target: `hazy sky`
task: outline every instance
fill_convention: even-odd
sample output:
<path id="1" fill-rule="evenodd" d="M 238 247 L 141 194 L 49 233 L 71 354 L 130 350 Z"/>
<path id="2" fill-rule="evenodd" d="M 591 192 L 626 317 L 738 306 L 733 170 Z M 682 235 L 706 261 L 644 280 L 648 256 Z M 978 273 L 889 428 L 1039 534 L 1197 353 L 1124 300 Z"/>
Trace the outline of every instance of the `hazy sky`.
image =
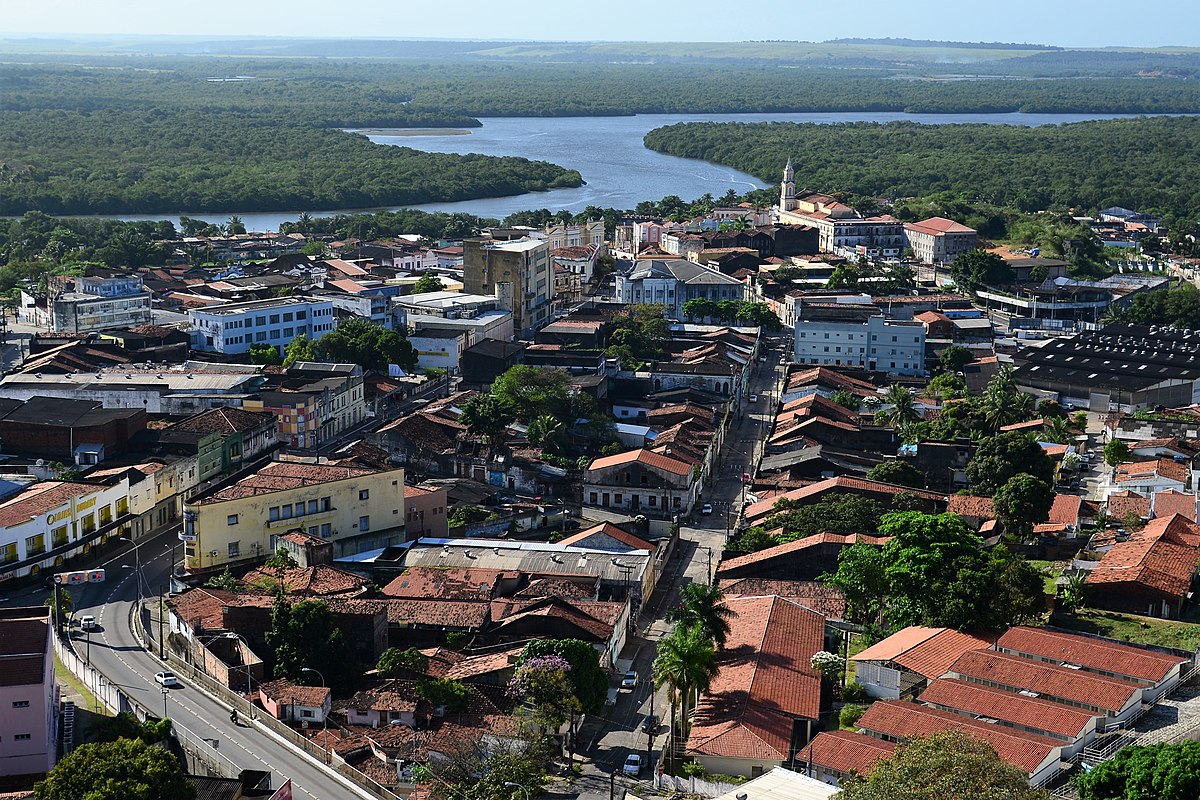
<path id="1" fill-rule="evenodd" d="M 1 0 L 0 33 L 181 34 L 228 35 L 416 37 L 589 40 L 707 41 L 781 39 L 817 41 L 842 37 L 898 37 L 953 40 L 1034 42 L 1072 46 L 1200 45 L 1196 24 L 1170 25 L 1170 21 L 1196 20 L 1195 0 L 1162 0 L 1145 6 L 1150 13 L 1141 14 L 1126 2 L 1098 0 L 1084 4 L 1075 0 L 965 0 L 798 0 L 737 3 L 726 0 L 650 0 L 558 0 L 554 3 L 487 0 L 219 0 Z"/>

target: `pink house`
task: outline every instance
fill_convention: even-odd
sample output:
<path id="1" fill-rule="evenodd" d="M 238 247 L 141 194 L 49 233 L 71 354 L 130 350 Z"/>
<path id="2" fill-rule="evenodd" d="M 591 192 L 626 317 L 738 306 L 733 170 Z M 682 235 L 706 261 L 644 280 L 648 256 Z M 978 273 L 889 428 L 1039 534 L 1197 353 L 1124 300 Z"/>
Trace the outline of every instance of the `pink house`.
<path id="1" fill-rule="evenodd" d="M 259 688 L 259 697 L 264 709 L 272 716 L 285 722 L 318 724 L 323 723 L 331 709 L 331 694 L 328 688 L 295 685 L 284 678 L 261 684 Z"/>
<path id="2" fill-rule="evenodd" d="M 41 774 L 49 771 L 56 763 L 59 698 L 54 672 L 50 611 L 49 607 L 0 608 L 0 776 Z"/>

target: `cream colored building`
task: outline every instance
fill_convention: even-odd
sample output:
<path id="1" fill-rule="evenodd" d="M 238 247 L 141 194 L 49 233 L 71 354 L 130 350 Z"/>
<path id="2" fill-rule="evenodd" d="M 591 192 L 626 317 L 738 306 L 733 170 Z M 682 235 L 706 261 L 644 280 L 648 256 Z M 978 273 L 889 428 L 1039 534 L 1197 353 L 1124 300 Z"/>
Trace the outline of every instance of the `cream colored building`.
<path id="1" fill-rule="evenodd" d="M 123 479 L 109 486 L 71 481 L 41 481 L 0 503 L 0 581 L 19 576 L 32 575 L 61 566 L 65 559 L 84 553 L 113 537 L 128 535 L 130 516 L 128 479 Z"/>
<path id="2" fill-rule="evenodd" d="M 228 565 L 249 563 L 266 558 L 277 548 L 277 538 L 288 531 L 299 529 L 332 543 L 335 558 L 405 541 L 404 469 L 377 471 L 359 466 L 273 462 L 255 473 L 199 494 L 184 503 L 185 568 L 189 573 L 224 569 Z"/>

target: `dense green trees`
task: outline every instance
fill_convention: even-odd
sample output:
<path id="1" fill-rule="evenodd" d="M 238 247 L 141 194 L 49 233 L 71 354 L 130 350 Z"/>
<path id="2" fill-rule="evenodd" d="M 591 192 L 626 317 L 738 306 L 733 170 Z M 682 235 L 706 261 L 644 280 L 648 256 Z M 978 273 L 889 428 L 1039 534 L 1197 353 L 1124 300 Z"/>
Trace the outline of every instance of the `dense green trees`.
<path id="1" fill-rule="evenodd" d="M 725 164 L 750 172 L 766 182 L 777 183 L 783 165 L 790 157 L 797 173 L 808 186 L 875 197 L 920 197 L 940 192 L 963 193 L 970 199 L 1032 210 L 1043 208 L 1101 208 L 1115 204 L 1188 216 L 1200 212 L 1200 165 L 1187 156 L 1200 145 L 1200 119 L 1163 117 L 1096 121 L 1033 128 L 999 125 L 925 125 L 911 122 L 822 124 L 756 123 L 687 123 L 656 129 L 645 136 L 646 146 L 658 151 Z"/>
<path id="2" fill-rule="evenodd" d="M 1167 325 L 1181 328 L 1200 329 L 1200 290 L 1188 282 L 1167 291 L 1144 292 L 1135 296 L 1127 311 L 1121 315 L 1121 321 L 1144 325 Z"/>
<path id="3" fill-rule="evenodd" d="M 464 424 L 471 435 L 480 437 L 494 446 L 504 441 L 508 427 L 515 419 L 515 415 L 510 406 L 493 394 L 479 394 L 470 398 L 464 405 L 460 421 Z"/>
<path id="4" fill-rule="evenodd" d="M 958 287 L 964 291 L 971 292 L 983 286 L 992 286 L 1013 282 L 1014 273 L 1005 260 L 997 254 L 981 250 L 975 250 L 959 255 L 951 266 L 951 274 Z"/>
<path id="5" fill-rule="evenodd" d="M 877 621 L 881 617 L 893 626 L 920 625 L 953 627 L 960 629 L 982 629 L 1008 626 L 1033 618 L 1043 610 L 1041 576 L 1035 569 L 1003 548 L 982 550 L 982 539 L 967 528 L 959 516 L 948 514 L 933 515 L 914 512 L 901 512 L 885 515 L 877 532 L 891 538 L 883 548 L 862 544 L 845 548 L 839 556 L 839 570 L 829 577 L 831 583 L 843 589 L 854 616 L 865 621 Z"/>
<path id="6" fill-rule="evenodd" d="M 195 786 L 188 778 L 181 763 L 170 750 L 148 744 L 140 739 L 121 738 L 111 742 L 81 745 L 63 758 L 34 788 L 36 800 L 174 800 L 190 800 L 195 797 Z"/>
<path id="7" fill-rule="evenodd" d="M 437 275 L 431 273 L 423 275 L 415 282 L 411 288 L 411 294 L 417 294 L 441 291 L 445 288 L 443 283 Z"/>
<path id="8" fill-rule="evenodd" d="M 350 655 L 347 643 L 341 629 L 337 627 L 327 603 L 307 599 L 292 606 L 281 591 L 277 596 L 272 613 L 270 630 L 266 634 L 267 643 L 274 649 L 274 676 L 288 679 L 295 683 L 308 683 L 310 674 L 304 668 L 318 671 L 334 687 L 351 685 L 362 676 L 358 666 Z"/>
<path id="9" fill-rule="evenodd" d="M 1032 537 L 1034 525 L 1047 521 L 1054 499 L 1054 493 L 1050 484 L 1046 481 L 1025 473 L 1018 473 L 1007 480 L 994 494 L 994 506 L 997 517 L 1004 525 L 1006 533 L 1022 540 L 1027 540 Z"/>
<path id="10" fill-rule="evenodd" d="M 374 143 L 356 134 L 304 125 L 286 125 L 277 117 L 247 113 L 212 114 L 177 110 L 167 107 L 144 111 L 105 109 L 86 112 L 55 110 L 0 111 L 0 155 L 22 166 L 6 176 L 0 214 L 20 214 L 32 209 L 61 214 L 157 212 L 181 208 L 191 211 L 354 208 L 507 195 L 580 184 L 580 174 L 551 164 L 516 158 L 431 153 Z"/>
<path id="11" fill-rule="evenodd" d="M 777 545 L 819 533 L 826 532 L 841 534 L 864 533 L 874 530 L 884 512 L 883 507 L 876 500 L 856 494 L 834 493 L 816 503 L 804 504 L 784 498 L 778 499 L 772 507 L 772 512 L 761 524 L 767 532 L 781 527 L 783 533 L 774 538 Z"/>
<path id="12" fill-rule="evenodd" d="M 925 474 L 908 462 L 897 459 L 883 462 L 872 467 L 866 474 L 867 479 L 900 486 L 905 486 L 916 489 L 924 489 L 926 485 L 926 479 Z"/>
<path id="13" fill-rule="evenodd" d="M 589 643 L 576 639 L 536 639 L 529 642 L 521 652 L 521 661 L 554 654 L 570 664 L 570 674 L 574 695 L 578 700 L 583 713 L 594 714 L 602 711 L 607 692 L 608 675 L 600 664 L 598 651 Z"/>
<path id="14" fill-rule="evenodd" d="M 385 371 L 391 363 L 410 370 L 417 366 L 417 355 L 414 348 L 400 332 L 386 329 L 372 321 L 359 317 L 351 317 L 340 322 L 335 330 L 326 334 L 316 342 L 316 350 L 325 361 L 359 364 L 365 369 Z"/>
<path id="15" fill-rule="evenodd" d="M 1038 444 L 1020 432 L 1007 432 L 986 439 L 980 444 L 967 467 L 967 475 L 974 493 L 990 496 L 1016 475 L 1024 473 L 1049 485 L 1053 480 L 1053 463 Z"/>
<path id="16" fill-rule="evenodd" d="M 842 800 L 981 800 L 1050 800 L 1046 791 L 1030 787 L 1027 774 L 1003 761 L 988 743 L 955 730 L 915 739 L 876 766 L 868 776 L 854 776 L 843 782 Z"/>
<path id="17" fill-rule="evenodd" d="M 1159 744 L 1148 746 L 1132 746 L 1122 749 L 1111 759 L 1080 775 L 1076 780 L 1081 800 L 1192 800 L 1200 796 L 1200 742 L 1188 741 L 1179 744 Z"/>

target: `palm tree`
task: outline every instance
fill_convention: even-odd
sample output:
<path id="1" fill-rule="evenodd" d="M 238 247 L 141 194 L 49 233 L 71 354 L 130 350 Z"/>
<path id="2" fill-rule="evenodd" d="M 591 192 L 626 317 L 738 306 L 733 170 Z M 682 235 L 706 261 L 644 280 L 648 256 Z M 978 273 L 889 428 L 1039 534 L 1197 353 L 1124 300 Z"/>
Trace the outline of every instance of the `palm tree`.
<path id="1" fill-rule="evenodd" d="M 876 423 L 899 428 L 920 420 L 920 415 L 916 407 L 914 396 L 908 389 L 898 384 L 893 384 L 884 395 L 883 402 L 891 408 L 876 412 Z"/>
<path id="2" fill-rule="evenodd" d="M 1065 444 L 1069 443 L 1073 434 L 1065 417 L 1053 417 L 1045 421 L 1045 429 L 1042 436 L 1045 440 L 1061 444 Z"/>
<path id="3" fill-rule="evenodd" d="M 530 424 L 527 430 L 527 438 L 530 444 L 556 454 L 562 450 L 564 441 L 565 429 L 562 422 L 553 416 L 543 415 L 534 419 Z"/>
<path id="4" fill-rule="evenodd" d="M 679 626 L 697 629 L 714 643 L 716 649 L 723 649 L 730 631 L 729 617 L 733 614 L 732 610 L 724 604 L 724 594 L 719 586 L 692 582 L 684 586 L 680 592 L 681 600 L 679 605 L 668 613 L 667 619 Z"/>
<path id="5" fill-rule="evenodd" d="M 719 671 L 714 644 L 696 627 L 677 626 L 671 634 L 659 641 L 655 660 L 652 667 L 652 678 L 656 690 L 666 685 L 671 703 L 672 727 L 672 753 L 687 727 L 686 721 L 691 698 L 708 691 Z M 682 725 L 678 714 L 682 710 Z"/>

